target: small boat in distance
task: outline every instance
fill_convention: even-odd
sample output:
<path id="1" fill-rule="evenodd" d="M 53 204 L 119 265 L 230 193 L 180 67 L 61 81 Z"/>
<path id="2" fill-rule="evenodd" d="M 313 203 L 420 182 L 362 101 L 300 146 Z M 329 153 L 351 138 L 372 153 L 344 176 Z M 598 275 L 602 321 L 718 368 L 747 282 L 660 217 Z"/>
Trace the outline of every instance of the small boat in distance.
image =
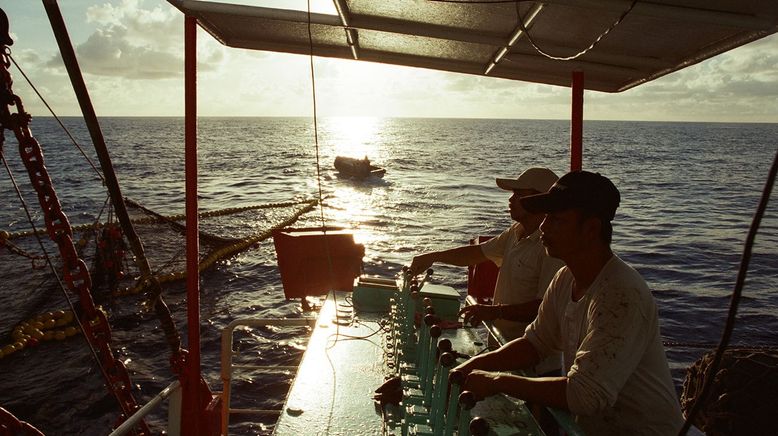
<path id="1" fill-rule="evenodd" d="M 371 164 L 369 159 L 366 156 L 362 159 L 353 158 L 341 156 L 337 156 L 334 162 L 334 166 L 341 176 L 359 179 L 364 179 L 370 177 L 383 177 L 386 171 L 385 169 Z"/>

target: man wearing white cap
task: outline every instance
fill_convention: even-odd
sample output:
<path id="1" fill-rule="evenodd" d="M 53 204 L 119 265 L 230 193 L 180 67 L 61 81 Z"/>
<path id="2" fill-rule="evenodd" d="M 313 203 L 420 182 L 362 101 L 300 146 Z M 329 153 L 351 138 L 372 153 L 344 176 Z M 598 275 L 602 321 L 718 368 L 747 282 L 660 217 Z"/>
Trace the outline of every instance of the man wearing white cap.
<path id="1" fill-rule="evenodd" d="M 427 253 L 414 257 L 409 271 L 417 275 L 436 262 L 461 266 L 474 265 L 490 259 L 500 267 L 495 287 L 493 305 L 472 305 L 464 308 L 460 313 L 466 322 L 476 324 L 483 320 L 491 321 L 503 337 L 508 340 L 523 336 L 526 327 L 535 317 L 546 288 L 557 271 L 564 265 L 562 261 L 548 256 L 540 240 L 538 228 L 544 217 L 544 213 L 530 213 L 523 208 L 519 201 L 523 197 L 545 192 L 559 179 L 554 172 L 546 168 L 529 168 L 516 179 L 496 178 L 497 187 L 514 192 L 509 201 L 511 217 L 515 222 L 500 235 L 480 244 L 463 246 L 447 250 Z M 535 367 L 535 372 L 541 375 L 561 368 L 561 356 L 555 356 L 543 361 Z"/>

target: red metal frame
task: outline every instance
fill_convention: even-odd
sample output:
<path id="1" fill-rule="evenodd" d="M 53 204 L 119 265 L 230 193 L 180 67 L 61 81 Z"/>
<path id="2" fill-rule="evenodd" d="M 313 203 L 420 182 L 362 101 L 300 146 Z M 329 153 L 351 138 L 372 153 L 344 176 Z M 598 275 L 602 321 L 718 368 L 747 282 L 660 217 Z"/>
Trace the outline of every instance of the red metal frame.
<path id="1" fill-rule="evenodd" d="M 572 103 L 571 126 L 570 171 L 582 170 L 582 152 L 583 114 L 584 75 L 583 71 L 574 71 L 572 74 Z"/>
<path id="2" fill-rule="evenodd" d="M 200 358 L 199 273 L 199 233 L 197 188 L 197 124 L 196 43 L 197 21 L 195 17 L 185 16 L 185 68 L 185 167 L 186 209 L 187 315 L 188 350 L 183 387 L 182 434 L 199 436 L 199 411 L 201 402 L 199 385 L 201 371 Z"/>

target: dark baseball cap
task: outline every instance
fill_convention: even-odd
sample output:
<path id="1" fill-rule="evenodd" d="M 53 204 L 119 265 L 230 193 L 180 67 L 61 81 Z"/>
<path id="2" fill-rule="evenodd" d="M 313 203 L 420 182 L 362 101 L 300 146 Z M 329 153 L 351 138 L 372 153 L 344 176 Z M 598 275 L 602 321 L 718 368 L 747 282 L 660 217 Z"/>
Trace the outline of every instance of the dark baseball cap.
<path id="1" fill-rule="evenodd" d="M 564 175 L 545 193 L 523 197 L 520 201 L 523 208 L 532 213 L 549 213 L 562 211 L 575 208 L 580 208 L 605 220 L 610 221 L 614 218 L 616 210 L 620 202 L 620 193 L 613 183 L 606 177 L 596 173 L 585 171 L 574 171 Z"/>

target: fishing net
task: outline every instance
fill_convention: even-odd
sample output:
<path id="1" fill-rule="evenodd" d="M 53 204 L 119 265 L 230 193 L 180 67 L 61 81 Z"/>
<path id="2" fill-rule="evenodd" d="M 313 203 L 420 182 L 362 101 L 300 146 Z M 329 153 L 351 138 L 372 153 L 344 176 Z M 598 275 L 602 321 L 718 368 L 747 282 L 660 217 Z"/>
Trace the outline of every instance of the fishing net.
<path id="1" fill-rule="evenodd" d="M 778 390 L 778 350 L 748 349 L 739 348 L 726 350 L 723 355 L 719 370 L 715 375 L 711 391 L 693 424 L 705 432 L 706 436 L 773 435 L 778 434 L 778 423 L 773 416 L 778 409 L 778 398 L 775 394 Z M 711 352 L 701 358 L 688 368 L 683 387 L 681 406 L 685 413 L 689 412 L 700 394 L 706 378 L 710 376 L 710 368 L 715 353 Z"/>
<path id="2" fill-rule="evenodd" d="M 55 244 L 40 229 L 37 234 L 32 231 L 0 234 L 0 283 L 13 292 L 0 292 L 0 307 L 12 308 L 0 319 L 0 359 L 41 340 L 62 339 L 77 333 L 73 329 L 65 330 L 73 325 L 57 277 L 62 272 L 62 263 Z M 315 207 L 316 200 L 301 200 L 216 210 L 200 213 L 199 231 L 200 235 L 200 271 L 206 270 L 221 260 L 226 259 L 270 237 L 273 230 L 291 225 L 302 215 Z M 74 238 L 80 256 L 90 268 L 92 297 L 97 305 L 107 300 L 144 291 L 143 283 L 139 281 L 141 273 L 117 223 L 110 222 L 74 226 Z M 137 234 L 142 243 L 153 276 L 162 284 L 184 279 L 186 275 L 185 234 L 185 215 L 163 216 L 131 200 L 127 200 L 127 208 Z M 20 340 L 35 330 L 40 330 L 46 336 L 34 338 L 32 342 Z M 45 261 L 44 250 L 51 260 L 55 274 Z M 36 328 L 22 328 L 35 323 Z M 73 302 L 79 299 L 71 294 Z"/>
<path id="3" fill-rule="evenodd" d="M 218 210 L 201 213 L 199 225 L 200 243 L 200 269 L 204 270 L 212 266 L 217 262 L 249 248 L 272 235 L 273 230 L 290 225 L 303 214 L 311 210 L 317 203 L 312 200 L 301 200 L 282 203 L 276 203 Z M 185 228 L 183 215 L 167 217 L 158 214 L 132 201 L 127 201 L 128 210 L 135 225 L 135 229 L 144 245 L 144 250 L 155 277 L 162 283 L 185 278 Z M 121 292 L 136 292 L 138 287 L 118 291 Z"/>

